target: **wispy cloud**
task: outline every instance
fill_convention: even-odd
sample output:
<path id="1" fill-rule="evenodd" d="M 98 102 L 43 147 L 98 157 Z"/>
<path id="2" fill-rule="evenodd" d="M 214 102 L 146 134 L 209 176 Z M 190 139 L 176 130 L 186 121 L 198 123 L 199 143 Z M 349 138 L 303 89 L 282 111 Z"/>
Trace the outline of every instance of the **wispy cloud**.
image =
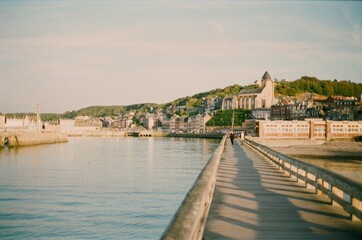
<path id="1" fill-rule="evenodd" d="M 72 3 L 28 5 L 17 3 L 15 7 L 10 3 L 5 4 L 6 11 L 0 9 L 0 27 L 3 31 L 0 37 L 0 87 L 8 89 L 9 94 L 15 94 L 15 89 L 30 98 L 34 96 L 44 95 L 49 105 L 56 101 L 38 91 L 37 86 L 41 86 L 43 90 L 58 95 L 67 106 L 64 110 L 71 108 L 72 98 L 84 105 L 97 100 L 100 86 L 107 94 L 102 99 L 102 103 L 121 104 L 149 101 L 162 102 L 218 87 L 224 87 L 235 83 L 249 84 L 260 77 L 266 69 L 276 78 L 294 78 L 309 74 L 331 78 L 345 78 L 361 82 L 361 36 L 360 15 L 346 3 L 344 10 L 338 9 L 340 2 L 328 9 L 329 4 L 305 2 L 292 4 L 281 2 L 213 2 L 158 2 L 154 3 L 142 2 L 108 2 L 104 5 L 96 3 L 83 8 L 84 4 Z M 63 98 L 60 93 L 66 91 L 71 97 Z M 338 15 L 343 11 L 341 18 L 330 18 L 333 14 Z M 353 7 L 362 3 L 352 3 Z M 327 9 L 317 9 L 322 5 Z M 0 104 L 0 109 L 8 106 Z"/>

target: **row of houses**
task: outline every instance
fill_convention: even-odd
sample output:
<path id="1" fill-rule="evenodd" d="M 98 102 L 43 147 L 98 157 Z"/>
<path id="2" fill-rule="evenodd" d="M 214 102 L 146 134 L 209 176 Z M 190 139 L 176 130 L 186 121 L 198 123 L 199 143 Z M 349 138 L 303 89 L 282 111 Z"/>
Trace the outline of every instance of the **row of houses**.
<path id="1" fill-rule="evenodd" d="M 139 117 L 138 119 L 145 130 L 157 131 L 174 132 L 185 132 L 201 133 L 205 132 L 206 123 L 212 116 L 208 114 L 199 114 L 188 117 L 181 117 L 175 114 L 170 119 L 160 112 L 159 114 L 153 113 L 148 113 Z M 109 128 L 124 131 L 131 130 L 135 130 L 136 126 L 137 126 L 134 121 L 135 114 L 131 112 L 131 114 L 114 118 L 109 118 L 97 119 L 86 117 L 78 117 L 75 119 L 62 119 L 59 121 L 60 131 L 65 132 L 87 132 L 96 131 L 100 129 Z"/>
<path id="2" fill-rule="evenodd" d="M 202 114 L 199 114 L 187 117 L 182 117 L 174 113 L 169 119 L 162 111 L 159 111 L 155 113 L 148 113 L 144 115 L 139 118 L 140 123 L 142 123 L 143 127 L 148 130 L 153 130 L 175 132 L 191 132 L 200 133 L 205 132 L 206 122 L 211 119 L 211 115 L 206 113 Z"/>
<path id="3" fill-rule="evenodd" d="M 211 119 L 211 115 L 207 114 L 200 114 L 186 118 L 175 115 L 170 119 L 170 131 L 173 132 L 195 133 L 202 133 L 206 132 L 206 123 Z"/>

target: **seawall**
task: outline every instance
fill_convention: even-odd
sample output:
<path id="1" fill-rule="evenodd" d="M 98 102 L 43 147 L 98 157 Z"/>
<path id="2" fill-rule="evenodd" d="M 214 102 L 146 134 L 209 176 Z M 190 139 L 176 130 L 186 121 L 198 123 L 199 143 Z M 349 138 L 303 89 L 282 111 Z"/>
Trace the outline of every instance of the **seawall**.
<path id="1" fill-rule="evenodd" d="M 221 133 L 202 133 L 198 134 L 190 133 L 171 133 L 166 136 L 168 137 L 172 137 L 189 138 L 201 138 L 218 139 L 222 139 L 225 134 Z"/>
<path id="2" fill-rule="evenodd" d="M 127 132 L 123 131 L 88 131 L 84 131 L 82 132 L 68 132 L 63 134 L 65 134 L 69 137 L 127 137 Z"/>
<path id="3" fill-rule="evenodd" d="M 0 147 L 2 148 L 6 146 L 11 147 L 17 147 L 30 146 L 44 144 L 48 144 L 61 143 L 68 142 L 68 140 L 67 136 L 60 133 L 49 133 L 27 132 L 20 132 L 18 133 L 0 133 Z"/>

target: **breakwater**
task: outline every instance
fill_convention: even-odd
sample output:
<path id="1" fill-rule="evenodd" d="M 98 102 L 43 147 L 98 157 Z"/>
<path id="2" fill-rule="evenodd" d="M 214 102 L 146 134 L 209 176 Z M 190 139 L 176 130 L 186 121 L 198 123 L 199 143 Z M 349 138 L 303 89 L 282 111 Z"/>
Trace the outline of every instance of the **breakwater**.
<path id="1" fill-rule="evenodd" d="M 88 131 L 85 131 L 81 132 L 67 132 L 66 135 L 70 137 L 127 137 L 127 132 L 125 131 L 92 131 L 86 132 Z"/>
<path id="2" fill-rule="evenodd" d="M 168 137 L 172 137 L 189 138 L 199 138 L 216 139 L 222 139 L 225 134 L 221 133 L 201 133 L 197 134 L 191 133 L 171 133 L 166 136 Z"/>
<path id="3" fill-rule="evenodd" d="M 23 132 L 11 133 L 3 132 L 5 133 L 0 133 L 0 148 L 2 148 L 6 146 L 11 147 L 17 147 L 30 146 L 44 144 L 48 144 L 61 143 L 68 142 L 68 140 L 67 136 L 60 133 L 49 133 L 27 132 Z"/>

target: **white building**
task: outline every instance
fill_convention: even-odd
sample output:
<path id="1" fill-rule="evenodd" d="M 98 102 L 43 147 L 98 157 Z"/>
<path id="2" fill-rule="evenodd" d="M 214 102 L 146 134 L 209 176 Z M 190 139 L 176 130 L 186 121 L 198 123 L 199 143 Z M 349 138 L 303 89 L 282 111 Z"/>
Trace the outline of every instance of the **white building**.
<path id="1" fill-rule="evenodd" d="M 252 112 L 252 116 L 253 114 L 254 118 L 262 120 L 266 120 L 270 119 L 271 115 L 271 108 L 256 108 L 258 109 L 253 109 Z"/>
<path id="2" fill-rule="evenodd" d="M 61 132 L 73 132 L 75 128 L 75 120 L 73 119 L 60 119 L 59 124 L 60 122 L 60 128 Z"/>
<path id="3" fill-rule="evenodd" d="M 23 117 L 25 118 L 7 118 L 6 120 L 5 127 L 8 129 L 37 129 L 37 123 L 32 120 L 27 116 Z"/>
<path id="4" fill-rule="evenodd" d="M 156 127 L 156 123 L 157 117 L 155 114 L 149 113 L 148 113 L 145 118 L 144 121 L 144 125 L 146 129 L 151 130 Z"/>
<path id="5" fill-rule="evenodd" d="M 270 108 L 279 101 L 274 97 L 274 83 L 271 78 L 267 71 L 265 72 L 261 80 L 256 81 L 256 84 L 260 87 L 256 89 L 245 89 L 240 91 L 238 95 L 227 97 L 223 99 L 222 106 L 222 110 L 239 109 L 249 109 L 251 110 L 261 108 Z"/>

